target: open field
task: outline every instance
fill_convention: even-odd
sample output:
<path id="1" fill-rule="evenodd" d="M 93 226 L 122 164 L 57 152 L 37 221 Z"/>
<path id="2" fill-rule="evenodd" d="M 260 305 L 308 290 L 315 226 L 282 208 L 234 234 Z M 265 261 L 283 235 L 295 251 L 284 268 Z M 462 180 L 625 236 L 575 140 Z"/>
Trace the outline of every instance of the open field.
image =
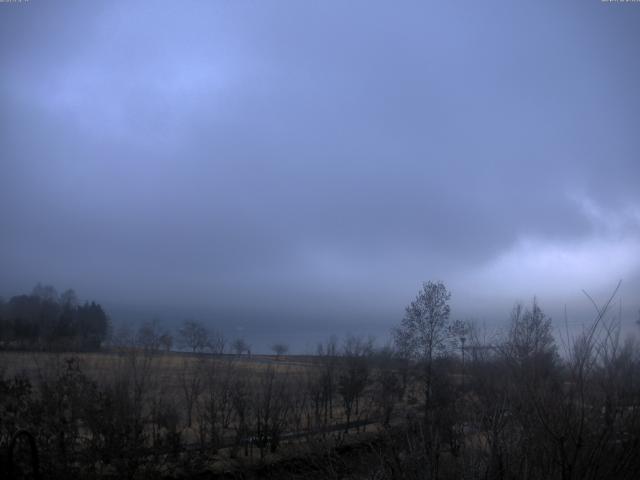
<path id="1" fill-rule="evenodd" d="M 64 404 L 65 414 L 78 418 L 73 427 L 74 447 L 93 443 L 106 432 L 90 428 L 88 424 L 113 420 L 121 429 L 136 428 L 133 440 L 141 457 L 195 452 L 208 454 L 207 468 L 216 471 L 241 458 L 244 466 L 253 458 L 265 462 L 275 462 L 309 449 L 327 449 L 357 443 L 365 436 L 374 434 L 382 428 L 383 408 L 387 409 L 386 422 L 391 422 L 391 410 L 403 402 L 396 394 L 391 407 L 386 397 L 376 404 L 376 390 L 367 380 L 375 375 L 376 369 L 360 358 L 351 368 L 352 386 L 344 378 L 345 387 L 354 390 L 340 397 L 337 377 L 347 374 L 346 366 L 333 357 L 249 356 L 151 352 L 139 349 L 129 349 L 125 351 L 92 353 L 0 351 L 1 368 L 5 379 L 21 378 L 27 380 L 36 391 L 50 393 L 38 399 L 43 403 Z M 98 418 L 87 419 L 88 402 L 106 402 L 90 414 Z M 108 475 L 112 469 L 106 467 L 102 474 Z M 111 452 L 112 462 L 120 454 Z"/>
<path id="2" fill-rule="evenodd" d="M 143 374 L 165 398 L 172 398 L 179 405 L 185 401 L 181 400 L 188 382 L 199 381 L 198 385 L 190 384 L 200 397 L 204 388 L 204 378 L 209 374 L 233 376 L 234 380 L 244 379 L 256 385 L 264 375 L 274 375 L 291 385 L 300 386 L 317 374 L 322 366 L 313 356 L 284 356 L 279 359 L 271 355 L 236 355 L 232 354 L 218 355 L 196 354 L 182 352 L 154 353 L 148 354 L 143 351 L 130 350 L 117 352 L 50 352 L 0 351 L 0 367 L 4 372 L 5 377 L 21 376 L 36 384 L 49 381 L 64 374 L 69 368 L 69 362 L 73 361 L 87 378 L 99 384 L 108 385 L 128 377 Z M 341 418 L 339 402 L 333 408 L 332 418 Z"/>
<path id="3" fill-rule="evenodd" d="M 65 368 L 67 359 L 74 357 L 80 360 L 84 373 L 93 378 L 99 379 L 120 368 L 135 355 L 135 352 L 42 352 L 20 351 L 0 351 L 0 368 L 4 369 L 6 376 L 24 375 L 34 381 L 43 375 L 48 375 Z M 240 370 L 260 372 L 270 367 L 279 372 L 296 373 L 300 374 L 317 365 L 312 356 L 286 356 L 278 359 L 273 355 L 238 355 L 228 354 L 216 356 L 181 352 L 155 353 L 151 361 L 155 368 L 163 372 L 162 375 L 167 379 L 175 378 L 181 370 L 205 362 L 219 366 L 231 363 Z"/>

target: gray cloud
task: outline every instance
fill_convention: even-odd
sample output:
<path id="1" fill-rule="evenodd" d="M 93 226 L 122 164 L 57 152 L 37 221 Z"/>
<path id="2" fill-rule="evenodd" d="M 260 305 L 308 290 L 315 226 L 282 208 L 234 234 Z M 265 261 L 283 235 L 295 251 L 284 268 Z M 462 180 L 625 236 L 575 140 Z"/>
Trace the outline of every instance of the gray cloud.
<path id="1" fill-rule="evenodd" d="M 560 305 L 585 287 L 604 291 L 623 276 L 630 311 L 638 305 L 636 289 L 639 272 L 640 141 L 636 133 L 640 60 L 637 50 L 640 10 L 631 6 L 551 2 L 525 6 L 502 2 L 427 4 L 259 2 L 35 2 L 5 5 L 0 9 L 1 109 L 0 244 L 0 291 L 10 296 L 40 280 L 77 288 L 81 295 L 96 298 L 119 311 L 134 307 L 180 315 L 190 308 L 226 323 L 292 326 L 302 331 L 324 332 L 327 317 L 343 328 L 375 325 L 382 329 L 395 322 L 422 279 L 441 278 L 454 287 L 454 304 L 462 315 L 473 311 L 479 298 L 486 298 L 477 316 L 490 316 L 517 297 L 545 292 L 551 305 Z"/>

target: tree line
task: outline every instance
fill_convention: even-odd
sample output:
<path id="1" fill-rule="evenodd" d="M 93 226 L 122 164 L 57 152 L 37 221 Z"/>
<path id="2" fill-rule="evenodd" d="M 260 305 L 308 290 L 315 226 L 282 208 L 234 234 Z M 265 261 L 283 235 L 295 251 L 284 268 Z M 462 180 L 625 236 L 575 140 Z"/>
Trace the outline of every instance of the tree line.
<path id="1" fill-rule="evenodd" d="M 100 305 L 94 302 L 79 303 L 77 296 L 71 288 L 59 295 L 54 287 L 38 284 L 30 294 L 13 296 L 6 302 L 0 299 L 0 347 L 7 349 L 38 349 L 97 350 L 108 337 L 110 330 L 110 319 Z"/>
<path id="2" fill-rule="evenodd" d="M 139 348 L 154 351 L 166 351 L 179 350 L 194 353 L 207 353 L 218 355 L 228 351 L 238 355 L 251 354 L 251 345 L 242 338 L 236 338 L 229 342 L 220 331 L 208 327 L 200 321 L 186 318 L 174 333 L 165 327 L 156 319 L 142 322 L 135 330 L 125 323 L 114 331 L 111 320 L 100 304 L 93 301 L 80 303 L 74 290 L 68 289 L 59 294 L 53 286 L 38 283 L 30 294 L 16 295 L 5 302 L 0 296 L 0 349 L 19 350 L 46 350 L 95 351 L 100 349 Z M 271 348 L 279 358 L 288 351 L 288 344 L 276 343 Z"/>

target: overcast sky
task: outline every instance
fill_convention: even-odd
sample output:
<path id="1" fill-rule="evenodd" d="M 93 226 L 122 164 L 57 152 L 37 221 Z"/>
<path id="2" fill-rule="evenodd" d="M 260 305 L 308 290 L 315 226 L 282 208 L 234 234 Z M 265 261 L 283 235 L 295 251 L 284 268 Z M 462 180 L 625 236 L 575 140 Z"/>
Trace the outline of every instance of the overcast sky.
<path id="1" fill-rule="evenodd" d="M 554 318 L 567 306 L 572 323 L 579 323 L 588 310 L 581 288 L 602 301 L 620 279 L 623 320 L 631 326 L 640 305 L 640 4 L 604 3 L 598 0 L 516 2 L 512 1 L 399 2 L 349 1 L 33 1 L 0 5 L 0 294 L 6 298 L 30 290 L 38 281 L 76 290 L 81 299 L 94 299 L 105 305 L 115 319 L 157 315 L 169 323 L 191 315 L 241 335 L 284 335 L 298 346 L 335 331 L 385 332 L 399 321 L 423 280 L 442 280 L 451 290 L 454 317 L 504 321 L 515 301 L 528 301 L 535 295 Z"/>

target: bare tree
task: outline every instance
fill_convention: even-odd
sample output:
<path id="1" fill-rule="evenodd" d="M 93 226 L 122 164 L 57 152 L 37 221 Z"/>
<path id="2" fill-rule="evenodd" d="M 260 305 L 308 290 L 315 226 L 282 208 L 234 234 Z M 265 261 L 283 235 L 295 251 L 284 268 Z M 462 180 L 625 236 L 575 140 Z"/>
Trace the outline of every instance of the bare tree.
<path id="1" fill-rule="evenodd" d="M 127 323 L 121 323 L 116 329 L 111 336 L 110 342 L 111 346 L 122 352 L 134 347 L 135 341 L 135 336 L 130 327 Z"/>
<path id="2" fill-rule="evenodd" d="M 165 333 L 161 331 L 160 323 L 158 319 L 153 319 L 153 320 L 145 322 L 140 326 L 136 334 L 135 343 L 137 347 L 142 348 L 151 352 L 155 352 L 159 351 L 162 344 L 162 338 Z"/>
<path id="3" fill-rule="evenodd" d="M 333 402 L 337 380 L 338 356 L 337 336 L 331 336 L 325 344 L 319 344 L 317 350 L 317 360 L 320 364 L 320 375 L 318 379 L 321 385 L 321 400 L 323 411 L 323 420 L 325 427 L 328 423 L 328 420 L 333 418 Z"/>
<path id="4" fill-rule="evenodd" d="M 511 324 L 506 347 L 509 351 L 510 357 L 521 363 L 534 358 L 540 360 L 540 357 L 546 357 L 550 360 L 556 353 L 556 346 L 552 331 L 551 319 L 545 315 L 534 297 L 531 310 L 523 308 L 522 304 L 517 304 L 514 308 L 511 317 Z"/>
<path id="5" fill-rule="evenodd" d="M 451 295 L 443 283 L 430 281 L 423 284 L 423 288 L 407 308 L 400 327 L 394 331 L 395 340 L 398 350 L 408 357 L 416 359 L 424 363 L 425 385 L 425 411 L 429 411 L 432 392 L 433 359 L 439 354 L 445 351 L 449 331 L 448 327 L 449 322 L 450 308 L 448 303 Z"/>
<path id="6" fill-rule="evenodd" d="M 235 352 L 239 356 L 246 352 L 249 353 L 250 351 L 250 347 L 247 342 L 243 339 L 239 338 L 233 341 L 232 347 Z"/>
<path id="7" fill-rule="evenodd" d="M 221 331 L 213 329 L 209 335 L 209 339 L 207 347 L 213 355 L 223 355 L 226 345 L 226 341 L 225 337 Z"/>
<path id="8" fill-rule="evenodd" d="M 168 332 L 165 332 L 160 335 L 159 340 L 160 347 L 164 350 L 165 354 L 171 351 L 173 344 L 173 339 L 172 335 Z"/>
<path id="9" fill-rule="evenodd" d="M 182 326 L 179 330 L 179 340 L 182 347 L 190 349 L 193 353 L 202 352 L 209 344 L 210 339 L 209 336 L 209 332 L 206 327 L 197 321 L 191 320 L 185 320 Z"/>
<path id="10" fill-rule="evenodd" d="M 382 417 L 382 422 L 384 427 L 389 427 L 392 414 L 403 397 L 406 386 L 406 382 L 405 373 L 407 369 L 405 359 L 398 358 L 391 345 L 388 345 L 375 351 L 372 360 L 375 361 L 373 372 L 373 399 Z"/>
<path id="11" fill-rule="evenodd" d="M 204 388 L 204 359 L 200 356 L 196 358 L 183 358 L 182 367 L 180 371 L 180 385 L 183 395 L 185 408 L 187 419 L 187 428 L 192 426 L 194 407 Z"/>
<path id="12" fill-rule="evenodd" d="M 252 418 L 255 406 L 252 400 L 255 396 L 251 384 L 248 380 L 246 374 L 235 376 L 231 390 L 231 403 L 233 407 L 234 417 L 233 426 L 235 430 L 235 434 L 234 445 L 231 450 L 230 455 L 234 459 L 236 456 L 240 447 L 244 446 L 244 453 L 247 457 L 251 446 L 249 440 L 252 429 Z"/>
<path id="13" fill-rule="evenodd" d="M 360 411 L 360 400 L 369 380 L 370 370 L 370 357 L 373 351 L 373 339 L 366 341 L 356 336 L 348 336 L 345 342 L 343 353 L 343 359 L 338 380 L 338 390 L 343 400 L 343 404 L 346 417 L 346 422 L 345 431 L 348 432 L 350 427 L 353 414 L 358 415 Z"/>
<path id="14" fill-rule="evenodd" d="M 214 453 L 221 447 L 225 431 L 230 428 L 233 413 L 232 388 L 238 372 L 234 365 L 233 359 L 225 360 L 209 359 L 204 376 L 204 391 L 198 404 L 200 425 L 200 434 L 203 445 L 208 441 L 209 445 Z"/>
<path id="15" fill-rule="evenodd" d="M 445 349 L 445 341 L 447 337 L 450 308 L 448 304 L 451 295 L 442 282 L 434 283 L 430 281 L 423 284 L 423 288 L 407 308 L 400 327 L 394 331 L 397 348 L 407 356 L 430 362 L 440 352 Z"/>
<path id="16" fill-rule="evenodd" d="M 260 457 L 264 459 L 265 449 L 269 446 L 273 454 L 279 446 L 286 420 L 291 404 L 288 397 L 287 384 L 287 374 L 278 374 L 271 364 L 261 375 L 255 394 L 254 414 L 255 418 L 255 434 L 256 442 L 260 452 Z"/>
<path id="17" fill-rule="evenodd" d="M 281 356 L 285 355 L 288 352 L 289 348 L 287 344 L 281 343 L 277 343 L 273 345 L 272 345 L 271 349 L 276 355 L 277 360 L 280 360 Z"/>
<path id="18" fill-rule="evenodd" d="M 434 396 L 434 384 L 438 382 L 435 377 L 434 360 L 446 352 L 447 340 L 450 334 L 449 325 L 450 307 L 448 303 L 451 295 L 443 283 L 430 281 L 424 283 L 416 298 L 407 308 L 400 327 L 396 329 L 394 333 L 396 345 L 399 351 L 409 358 L 414 358 L 423 364 L 424 400 L 424 416 L 422 432 L 425 440 L 425 446 L 429 454 L 429 468 L 431 476 L 436 477 L 439 466 L 441 437 L 436 426 L 436 416 Z"/>

